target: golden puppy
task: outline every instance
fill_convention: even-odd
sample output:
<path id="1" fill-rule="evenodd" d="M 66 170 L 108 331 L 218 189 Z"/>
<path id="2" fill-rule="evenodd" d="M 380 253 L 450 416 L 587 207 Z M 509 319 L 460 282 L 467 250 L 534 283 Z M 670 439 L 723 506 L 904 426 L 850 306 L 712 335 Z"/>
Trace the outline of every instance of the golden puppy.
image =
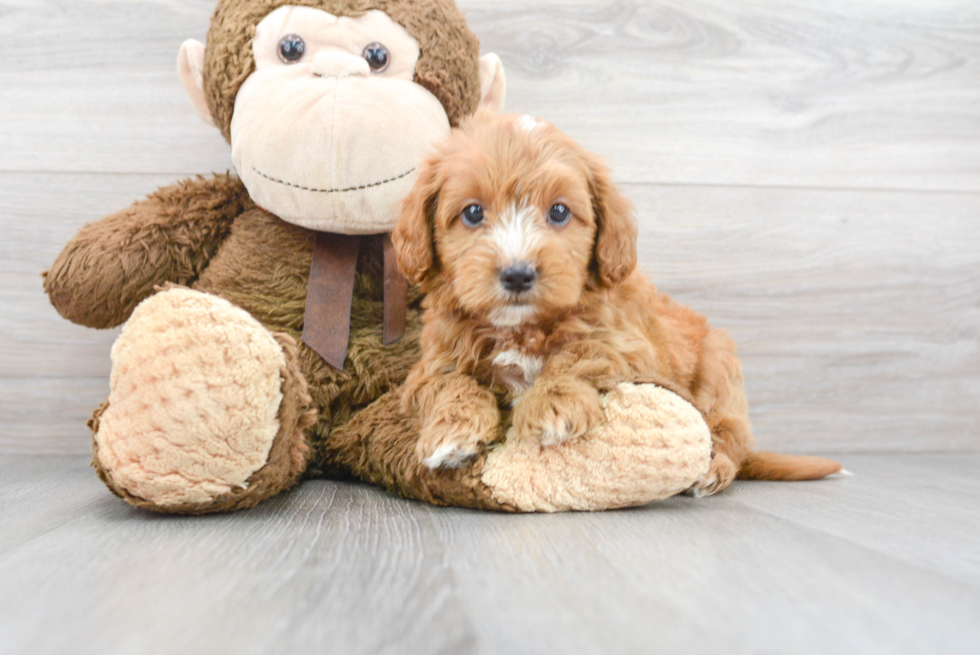
<path id="1" fill-rule="evenodd" d="M 515 438 L 533 440 L 545 447 L 581 436 L 601 418 L 600 394 L 623 381 L 654 381 L 683 395 L 704 414 L 713 436 L 713 458 L 709 472 L 692 491 L 702 496 L 725 489 L 737 475 L 775 479 L 810 479 L 838 471 L 841 466 L 828 460 L 750 453 L 752 441 L 742 377 L 733 342 L 725 333 L 709 327 L 703 317 L 658 292 L 636 266 L 636 229 L 630 204 L 618 193 L 603 163 L 550 124 L 525 116 L 499 116 L 484 111 L 467 120 L 422 166 L 392 236 L 401 270 L 426 292 L 422 357 L 405 382 L 403 401 L 406 410 L 418 411 L 422 425 L 416 453 L 430 468 L 458 466 L 498 438 L 502 407 L 511 407 Z"/>

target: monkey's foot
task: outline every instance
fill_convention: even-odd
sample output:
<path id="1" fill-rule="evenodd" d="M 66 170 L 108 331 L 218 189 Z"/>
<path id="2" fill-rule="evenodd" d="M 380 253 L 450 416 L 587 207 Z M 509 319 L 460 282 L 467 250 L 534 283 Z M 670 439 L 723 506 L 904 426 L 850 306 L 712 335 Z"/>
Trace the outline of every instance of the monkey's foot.
<path id="1" fill-rule="evenodd" d="M 218 297 L 177 286 L 148 298 L 137 307 L 113 347 L 109 400 L 92 417 L 94 465 L 110 489 L 134 505 L 161 512 L 200 513 L 245 508 L 294 484 L 306 467 L 310 452 L 303 432 L 315 419 L 304 379 L 296 362 L 296 343 L 288 335 L 274 335 L 243 310 Z"/>
<path id="2" fill-rule="evenodd" d="M 581 438 L 546 447 L 508 435 L 507 440 L 487 454 L 481 480 L 491 491 L 496 502 L 525 511 L 599 510 L 640 505 L 680 493 L 702 478 L 709 469 L 711 446 L 710 431 L 700 412 L 676 394 L 656 385 L 622 383 L 601 398 L 602 419 Z"/>

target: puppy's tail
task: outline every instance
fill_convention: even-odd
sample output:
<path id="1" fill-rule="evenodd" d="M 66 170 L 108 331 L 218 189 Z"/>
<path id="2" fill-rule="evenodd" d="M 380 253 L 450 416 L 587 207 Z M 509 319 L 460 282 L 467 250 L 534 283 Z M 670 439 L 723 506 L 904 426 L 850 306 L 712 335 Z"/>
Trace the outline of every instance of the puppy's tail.
<path id="1" fill-rule="evenodd" d="M 823 478 L 836 473 L 848 474 L 838 462 L 820 457 L 789 455 L 764 451 L 751 451 L 747 456 L 738 474 L 739 479 L 791 481 L 812 480 Z"/>

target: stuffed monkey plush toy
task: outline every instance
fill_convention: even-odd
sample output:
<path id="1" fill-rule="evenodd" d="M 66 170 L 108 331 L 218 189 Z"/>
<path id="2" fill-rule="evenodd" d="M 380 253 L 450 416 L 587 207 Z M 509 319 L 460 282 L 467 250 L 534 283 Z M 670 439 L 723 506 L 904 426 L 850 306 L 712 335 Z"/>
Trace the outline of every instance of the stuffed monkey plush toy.
<path id="1" fill-rule="evenodd" d="M 219 0 L 205 45 L 190 40 L 181 47 L 177 68 L 196 110 L 229 140 L 237 174 L 187 180 L 159 190 L 125 210 L 81 228 L 45 275 L 45 291 L 63 317 L 94 329 L 125 325 L 112 350 L 111 394 L 92 417 L 94 466 L 107 487 L 131 504 L 154 511 L 195 514 L 247 508 L 312 476 L 351 475 L 406 496 L 434 503 L 513 511 L 591 510 L 640 504 L 685 490 L 708 470 L 711 437 L 700 412 L 676 393 L 652 384 L 623 384 L 604 398 L 605 422 L 586 437 L 549 449 L 504 440 L 459 468 L 429 470 L 415 457 L 416 420 L 400 413 L 396 389 L 418 357 L 419 297 L 397 273 L 388 235 L 426 149 L 481 105 L 500 110 L 504 99 L 504 74 L 496 55 L 479 56 L 479 44 L 452 0 Z"/>

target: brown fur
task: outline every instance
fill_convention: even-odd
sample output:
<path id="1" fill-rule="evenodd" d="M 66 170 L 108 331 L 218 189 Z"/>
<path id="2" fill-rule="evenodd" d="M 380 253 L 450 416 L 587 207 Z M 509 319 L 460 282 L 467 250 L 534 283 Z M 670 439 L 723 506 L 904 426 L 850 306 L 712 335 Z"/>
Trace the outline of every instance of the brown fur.
<path id="1" fill-rule="evenodd" d="M 224 297 L 246 310 L 271 330 L 292 336 L 297 342 L 298 358 L 319 414 L 310 436 L 314 451 L 313 465 L 318 470 L 337 472 L 338 466 L 322 451 L 332 429 L 350 419 L 353 414 L 402 381 L 418 355 L 418 340 L 420 329 L 419 294 L 417 288 L 411 293 L 406 336 L 389 346 L 382 345 L 383 283 L 381 237 L 366 237 L 360 251 L 351 318 L 351 335 L 347 361 L 342 372 L 333 368 L 301 341 L 307 284 L 312 255 L 314 232 L 287 224 L 265 211 L 256 209 L 241 216 L 235 223 L 226 243 L 194 288 Z"/>
<path id="2" fill-rule="evenodd" d="M 795 456 L 763 451 L 754 451 L 749 453 L 738 474 L 739 479 L 794 481 L 815 480 L 843 471 L 837 462 L 824 458 L 807 456 Z"/>
<path id="3" fill-rule="evenodd" d="M 169 282 L 222 296 L 249 312 L 280 339 L 297 373 L 283 378 L 282 435 L 276 438 L 270 462 L 256 473 L 248 492 L 232 494 L 205 506 L 167 508 L 170 513 L 202 513 L 247 507 L 295 483 L 301 474 L 355 474 L 384 485 L 437 502 L 439 498 L 479 506 L 494 506 L 487 493 L 480 497 L 477 470 L 465 481 L 445 476 L 430 476 L 420 483 L 418 472 L 391 459 L 402 441 L 416 439 L 388 405 L 375 409 L 372 403 L 402 381 L 417 358 L 420 327 L 417 289 L 411 292 L 406 335 L 390 346 L 382 345 L 382 259 L 380 238 L 366 238 L 358 262 L 348 355 L 343 371 L 334 370 L 301 341 L 314 232 L 288 224 L 255 206 L 239 180 L 226 174 L 181 182 L 162 189 L 127 209 L 84 227 L 67 245 L 45 277 L 45 289 L 58 312 L 75 323 L 98 328 L 114 327 L 126 321 L 137 304 Z M 479 44 L 452 0 L 220 0 L 213 16 L 205 58 L 204 88 L 213 117 L 227 139 L 238 88 L 255 68 L 250 43 L 257 23 L 273 9 L 286 4 L 313 6 L 338 15 L 356 16 L 380 8 L 409 31 L 422 46 L 414 79 L 440 99 L 453 125 L 477 107 L 480 97 Z M 104 471 L 99 472 L 109 487 L 133 504 L 159 510 L 119 489 Z M 349 429 L 340 430 L 367 407 L 370 415 Z M 358 433 L 358 424 L 372 434 Z M 99 409 L 92 423 L 97 429 Z"/>
<path id="4" fill-rule="evenodd" d="M 120 325 L 129 317 L 136 305 L 154 292 L 156 286 L 167 282 L 184 285 L 191 285 L 207 266 L 229 233 L 236 217 L 254 206 L 241 182 L 231 175 L 217 175 L 208 178 L 200 177 L 162 188 L 126 209 L 83 227 L 61 252 L 50 269 L 44 275 L 44 289 L 62 316 L 84 326 L 103 329 Z"/>
<path id="5" fill-rule="evenodd" d="M 426 290 L 422 359 L 410 373 L 404 392 L 404 407 L 419 410 L 423 421 L 417 455 L 425 459 L 446 444 L 461 443 L 466 454 L 476 453 L 498 436 L 484 427 L 491 416 L 499 419 L 497 406 L 514 403 L 513 421 L 516 437 L 548 445 L 582 435 L 602 418 L 598 395 L 618 383 L 654 376 L 682 389 L 704 416 L 712 433 L 713 457 L 710 472 L 698 486 L 701 493 L 714 493 L 727 487 L 746 462 L 753 443 L 740 365 L 732 340 L 692 310 L 661 294 L 636 268 L 636 232 L 629 203 L 617 192 L 604 165 L 552 126 L 540 123 L 529 132 L 526 120 L 480 113 L 465 123 L 424 166 L 393 235 L 401 267 Z M 538 273 L 533 289 L 516 298 L 502 289 L 498 272 L 511 262 L 502 232 L 519 223 L 513 218 L 525 206 L 527 213 L 519 224 L 526 230 L 526 259 Z M 544 364 L 531 385 L 523 369 L 504 358 L 518 353 Z M 558 201 L 572 209 L 572 220 L 561 228 L 545 222 L 550 207 Z M 464 207 L 477 201 L 487 216 L 479 227 L 466 226 L 459 216 Z M 515 307 L 529 316 L 517 325 L 502 327 L 500 317 Z M 786 459 L 774 467 L 781 471 L 794 462 Z"/>
<path id="6" fill-rule="evenodd" d="M 435 95 L 445 108 L 451 125 L 457 125 L 462 118 L 476 110 L 480 100 L 479 55 L 479 40 L 466 24 L 463 16 L 452 0 L 222 0 L 216 8 L 208 35 L 203 81 L 207 101 L 213 118 L 225 137 L 230 143 L 230 125 L 238 89 L 255 68 L 251 44 L 257 24 L 273 10 L 284 5 L 308 6 L 321 9 L 331 14 L 356 17 L 372 9 L 384 11 L 418 40 L 421 52 L 415 73 L 415 81 Z"/>
<path id="7" fill-rule="evenodd" d="M 351 319 L 351 339 L 344 371 L 335 370 L 300 340 L 314 233 L 286 223 L 260 209 L 250 209 L 231 222 L 222 243 L 201 276 L 187 286 L 224 297 L 248 311 L 274 333 L 284 346 L 293 376 L 284 379 L 280 419 L 286 432 L 277 437 L 269 463 L 253 476 L 263 484 L 250 485 L 248 493 L 236 492 L 205 506 L 160 508 L 125 493 L 101 470 L 100 476 L 115 493 L 136 506 L 171 513 L 206 513 L 246 508 L 294 484 L 300 475 L 338 474 L 357 475 L 368 481 L 389 484 L 390 473 L 382 481 L 362 476 L 394 467 L 389 450 L 379 444 L 415 438 L 414 432 L 404 437 L 400 418 L 371 403 L 403 381 L 417 357 L 420 327 L 419 290 L 411 290 L 406 336 L 387 347 L 381 343 L 383 283 L 380 237 L 366 238 L 359 257 Z M 310 452 L 290 461 L 304 464 L 286 466 L 275 457 L 279 443 L 299 443 L 295 434 L 287 438 L 289 422 L 302 426 Z M 59 277 L 56 299 L 98 295 L 100 289 L 88 287 L 96 277 Z M 372 434 L 362 435 L 354 429 L 337 430 L 369 406 Z M 454 497 L 457 480 L 436 476 L 425 493 Z M 312 407 L 317 411 L 295 418 L 290 407 Z M 368 438 L 375 450 L 360 452 Z M 90 425 L 95 433 L 102 407 Z M 396 469 L 397 474 L 414 475 L 410 469 Z M 404 493 L 418 481 L 413 477 Z M 100 311 L 94 303 L 91 311 Z"/>
<path id="8" fill-rule="evenodd" d="M 388 393 L 373 403 L 368 410 L 357 413 L 351 420 L 337 428 L 330 440 L 324 442 L 326 460 L 343 464 L 344 469 L 361 479 L 370 481 L 394 493 L 438 505 L 448 505 L 500 511 L 516 511 L 515 507 L 495 501 L 491 491 L 482 480 L 484 457 L 476 458 L 466 468 L 431 470 L 421 464 L 414 455 L 420 428 L 417 415 L 400 411 L 400 392 L 396 390 Z"/>

